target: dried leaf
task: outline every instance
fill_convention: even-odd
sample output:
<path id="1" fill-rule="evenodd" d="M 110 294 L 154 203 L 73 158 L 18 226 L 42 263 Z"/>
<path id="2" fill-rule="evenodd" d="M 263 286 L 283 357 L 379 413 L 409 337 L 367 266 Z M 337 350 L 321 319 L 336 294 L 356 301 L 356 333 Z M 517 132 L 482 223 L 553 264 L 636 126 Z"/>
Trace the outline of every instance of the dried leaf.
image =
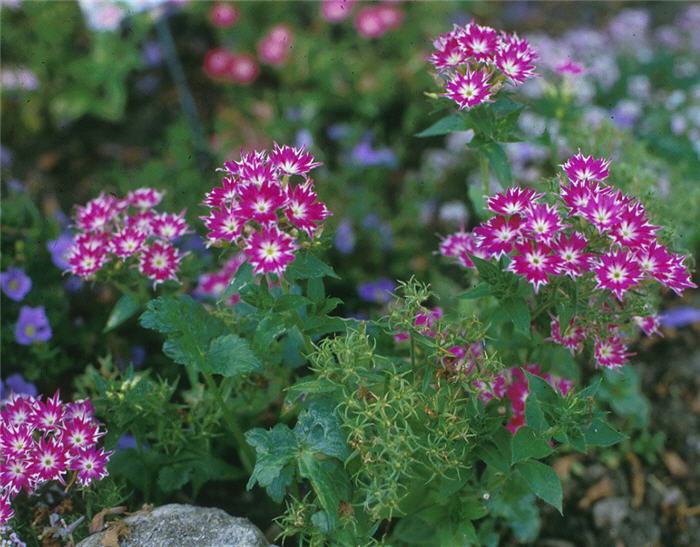
<path id="1" fill-rule="evenodd" d="M 612 496 L 614 492 L 612 484 L 609 478 L 606 476 L 590 487 L 582 499 L 578 502 L 578 507 L 584 510 L 588 510 L 594 502 L 600 499 Z"/>
<path id="2" fill-rule="evenodd" d="M 688 466 L 677 453 L 671 451 L 663 452 L 662 458 L 664 463 L 671 474 L 673 476 L 677 478 L 686 478 L 689 474 L 689 470 Z"/>
<path id="3" fill-rule="evenodd" d="M 111 526 L 105 531 L 101 541 L 103 547 L 119 547 L 119 539 L 128 536 L 131 530 L 124 520 L 117 520 L 109 524 Z"/>
<path id="4" fill-rule="evenodd" d="M 88 528 L 90 533 L 95 533 L 101 531 L 104 527 L 104 522 L 105 516 L 112 514 L 123 514 L 126 510 L 126 506 L 121 506 L 117 507 L 111 508 L 106 508 L 102 510 L 93 517 Z"/>
<path id="5" fill-rule="evenodd" d="M 641 464 L 637 456 L 634 453 L 630 452 L 626 454 L 626 459 L 630 462 L 632 469 L 632 490 L 634 495 L 631 504 L 632 508 L 636 509 L 642 506 L 645 490 L 645 480 Z"/>

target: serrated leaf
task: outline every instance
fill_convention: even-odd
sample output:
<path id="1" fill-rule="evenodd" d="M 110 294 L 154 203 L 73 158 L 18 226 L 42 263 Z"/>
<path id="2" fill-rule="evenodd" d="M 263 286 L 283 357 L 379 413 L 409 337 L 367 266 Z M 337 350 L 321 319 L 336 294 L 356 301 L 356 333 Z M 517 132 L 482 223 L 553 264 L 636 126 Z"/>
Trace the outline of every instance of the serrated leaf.
<path id="1" fill-rule="evenodd" d="M 538 437 L 533 430 L 526 426 L 523 426 L 518 429 L 513 437 L 511 445 L 512 454 L 511 463 L 515 464 L 519 462 L 530 458 L 539 459 L 543 458 L 552 453 L 552 449 L 546 441 Z"/>
<path id="2" fill-rule="evenodd" d="M 428 137 L 444 135 L 449 133 L 468 130 L 469 128 L 466 120 L 459 114 L 453 114 L 438 121 L 426 129 L 414 135 L 416 137 L 423 138 Z"/>
<path id="3" fill-rule="evenodd" d="M 485 283 L 481 283 L 475 287 L 471 288 L 458 296 L 458 298 L 465 299 L 475 299 L 490 296 L 492 295 L 491 289 L 489 285 Z"/>
<path id="4" fill-rule="evenodd" d="M 614 429 L 606 423 L 598 419 L 593 419 L 590 424 L 589 427 L 585 428 L 583 432 L 586 444 L 590 446 L 600 446 L 604 447 L 613 445 L 627 438 L 626 436 Z"/>
<path id="5" fill-rule="evenodd" d="M 109 332 L 126 321 L 139 311 L 140 307 L 140 303 L 136 297 L 125 293 L 117 302 L 111 312 L 102 333 Z"/>
<path id="6" fill-rule="evenodd" d="M 562 488 L 560 480 L 552 468 L 538 461 L 532 460 L 518 463 L 516 468 L 534 494 L 557 509 L 562 514 Z"/>
<path id="7" fill-rule="evenodd" d="M 251 349 L 247 341 L 234 334 L 229 334 L 220 336 L 211 341 L 208 354 L 210 364 L 210 368 L 209 372 L 228 377 L 250 373 L 263 368 L 260 361 Z"/>
<path id="8" fill-rule="evenodd" d="M 342 429 L 342 424 L 334 408 L 334 403 L 329 399 L 324 399 L 315 400 L 309 408 L 301 412 L 297 423 L 293 430 L 299 446 L 304 450 L 314 453 L 318 453 L 344 460 L 349 456 L 347 441 Z"/>
<path id="9" fill-rule="evenodd" d="M 286 488 L 293 479 L 293 463 L 298 447 L 294 433 L 285 424 L 277 424 L 273 429 L 267 430 L 256 428 L 245 433 L 246 440 L 256 451 L 256 464 L 247 485 L 248 491 L 257 483 L 266 488 L 268 495 L 277 502 L 281 502 Z M 288 472 L 291 464 L 292 473 Z"/>
<path id="10" fill-rule="evenodd" d="M 321 505 L 327 514 L 329 529 L 334 529 L 337 522 L 340 502 L 349 499 L 351 490 L 349 478 L 341 463 L 336 460 L 328 459 L 319 459 L 309 452 L 303 451 L 299 457 L 298 462 L 299 473 L 303 477 L 309 479 Z"/>
<path id="11" fill-rule="evenodd" d="M 176 297 L 160 297 L 147 303 L 146 310 L 140 317 L 141 325 L 146 328 L 155 330 L 167 336 L 162 351 L 176 363 L 191 367 L 197 371 L 210 372 L 209 345 L 211 339 L 226 333 L 225 324 L 219 319 L 209 314 L 203 306 L 187 295 L 180 295 Z"/>

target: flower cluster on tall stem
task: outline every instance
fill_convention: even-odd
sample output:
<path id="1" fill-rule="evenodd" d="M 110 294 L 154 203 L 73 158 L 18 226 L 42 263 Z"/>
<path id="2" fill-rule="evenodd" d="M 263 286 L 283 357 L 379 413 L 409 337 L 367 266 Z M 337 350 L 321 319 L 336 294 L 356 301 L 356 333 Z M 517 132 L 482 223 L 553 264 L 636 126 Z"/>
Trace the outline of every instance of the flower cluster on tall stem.
<path id="1" fill-rule="evenodd" d="M 311 241 L 325 219 L 331 214 L 323 203 L 318 201 L 309 172 L 320 164 L 303 148 L 295 148 L 275 143 L 273 151 L 258 151 L 242 152 L 239 161 L 226 162 L 222 170 L 224 174 L 221 184 L 206 194 L 203 204 L 210 209 L 209 216 L 201 217 L 209 231 L 207 238 L 207 245 L 232 243 L 242 249 L 257 274 L 275 273 L 280 278 L 300 247 L 299 240 L 304 236 Z"/>
<path id="2" fill-rule="evenodd" d="M 48 481 L 58 481 L 62 486 L 66 484 L 66 478 L 72 475 L 69 485 L 76 480 L 84 487 L 107 476 L 106 465 L 111 454 L 98 447 L 98 440 L 107 433 L 95 418 L 92 404 L 88 399 L 69 403 L 62 403 L 58 390 L 52 398 L 42 401 L 41 397 L 13 395 L 3 403 L 0 413 L 0 525 L 4 525 L 13 515 L 11 501 L 21 490 L 30 495 Z"/>
<path id="3" fill-rule="evenodd" d="M 461 231 L 444 239 L 440 246 L 441 255 L 456 258 L 464 267 L 474 267 L 470 255 L 492 259 L 507 257 L 507 269 L 531 283 L 536 293 L 557 277 L 568 277 L 590 288 L 591 306 L 608 306 L 599 323 L 590 333 L 575 317 L 563 332 L 557 318 L 553 318 L 550 339 L 576 352 L 588 334 L 595 340 L 595 355 L 599 365 L 609 367 L 621 366 L 629 355 L 623 344 L 619 326 L 616 320 L 625 306 L 627 293 L 653 281 L 658 282 L 680 295 L 685 288 L 696 287 L 684 262 L 686 257 L 672 253 L 658 240 L 657 232 L 660 228 L 651 224 L 643 205 L 638 199 L 604 183 L 609 174 L 610 160 L 586 156 L 579 152 L 562 165 L 566 177 L 555 196 L 546 196 L 529 188 L 512 187 L 487 199 L 487 209 L 496 214 L 469 233 Z M 649 333 L 654 331 L 654 317 L 650 316 L 636 316 L 634 322 Z"/>
<path id="4" fill-rule="evenodd" d="M 122 200 L 112 195 L 101 194 L 83 206 L 77 206 L 74 218 L 75 226 L 79 231 L 68 254 L 68 271 L 85 279 L 89 279 L 109 261 L 130 262 L 143 275 L 152 280 L 154 287 L 167 280 L 178 281 L 177 274 L 183 255 L 172 243 L 190 230 L 184 218 L 185 210 L 178 214 L 160 213 L 153 209 L 162 201 L 163 193 L 151 188 L 142 188 L 131 192 Z"/>
<path id="5" fill-rule="evenodd" d="M 520 39 L 515 33 L 511 34 L 472 22 L 465 26 L 455 25 L 451 32 L 440 35 L 433 43 L 435 50 L 427 59 L 438 71 L 445 80 L 445 92 L 441 95 L 451 99 L 457 103 L 460 109 L 470 109 L 483 103 L 492 102 L 492 96 L 508 81 L 516 87 L 535 75 L 534 65 L 537 55 L 526 39 Z"/>

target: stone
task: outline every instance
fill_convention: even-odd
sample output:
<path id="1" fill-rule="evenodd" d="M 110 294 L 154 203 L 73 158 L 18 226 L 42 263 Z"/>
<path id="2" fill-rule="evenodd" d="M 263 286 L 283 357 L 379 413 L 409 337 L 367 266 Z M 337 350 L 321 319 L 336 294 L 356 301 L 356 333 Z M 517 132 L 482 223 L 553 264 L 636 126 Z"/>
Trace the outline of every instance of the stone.
<path id="1" fill-rule="evenodd" d="M 137 514 L 122 519 L 128 527 L 120 526 L 127 534 L 119 537 L 118 547 L 266 547 L 270 544 L 259 529 L 245 518 L 233 517 L 220 509 L 178 504 L 170 504 L 155 508 L 149 514 Z M 109 535 L 109 529 L 90 535 L 80 542 L 77 547 L 101 547 L 112 544 L 116 532 L 111 533 L 112 537 L 103 542 L 105 535 Z"/>
<path id="2" fill-rule="evenodd" d="M 610 528 L 614 530 L 618 528 L 622 522 L 628 517 L 630 511 L 629 502 L 626 498 L 618 497 L 611 497 L 596 502 L 593 506 L 593 517 L 596 528 Z"/>

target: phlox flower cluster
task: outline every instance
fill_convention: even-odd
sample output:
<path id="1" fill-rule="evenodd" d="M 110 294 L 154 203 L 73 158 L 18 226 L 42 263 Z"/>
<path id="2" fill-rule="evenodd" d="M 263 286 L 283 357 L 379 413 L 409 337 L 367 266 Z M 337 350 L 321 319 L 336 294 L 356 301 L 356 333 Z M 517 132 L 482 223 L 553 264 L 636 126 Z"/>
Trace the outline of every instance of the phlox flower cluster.
<path id="1" fill-rule="evenodd" d="M 465 108 L 470 109 L 483 103 L 492 102 L 492 97 L 502 86 L 505 80 L 517 86 L 534 76 L 534 62 L 538 57 L 526 38 L 521 40 L 515 33 L 511 34 L 488 27 L 479 25 L 473 21 L 465 26 L 455 25 L 451 32 L 438 36 L 433 43 L 435 50 L 427 59 L 446 80 L 445 91 L 442 95 L 455 101 L 461 110 Z"/>
<path id="2" fill-rule="evenodd" d="M 493 260 L 507 255 L 510 261 L 506 269 L 524 278 L 532 284 L 536 293 L 556 276 L 592 281 L 592 296 L 601 291 L 614 295 L 622 307 L 626 292 L 646 281 L 655 280 L 680 295 L 684 289 L 697 286 L 690 280 L 690 273 L 683 263 L 686 257 L 671 253 L 658 239 L 656 233 L 660 228 L 651 224 L 641 201 L 603 183 L 609 174 L 610 161 L 583 155 L 580 151 L 562 166 L 568 180 L 561 185 L 554 206 L 543 202 L 544 194 L 528 188 L 512 187 L 487 199 L 487 208 L 496 214 L 469 233 L 462 230 L 445 238 L 440 244 L 440 254 L 454 258 L 465 267 L 474 268 L 470 256 Z M 598 363 L 603 366 L 621 366 L 627 355 L 616 324 L 604 324 L 596 336 L 596 354 Z M 557 319 L 553 318 L 551 339 L 575 352 L 589 333 L 572 318 L 572 322 L 562 333 Z M 634 320 L 648 334 L 655 331 L 655 318 L 647 315 Z"/>
<path id="3" fill-rule="evenodd" d="M 69 485 L 76 479 L 84 487 L 107 476 L 106 465 L 111 454 L 98 446 L 99 439 L 106 434 L 95 418 L 91 402 L 84 400 L 63 404 L 57 391 L 53 397 L 44 401 L 39 397 L 14 395 L 4 401 L 0 413 L 0 525 L 5 524 L 13 515 L 11 500 L 21 491 L 31 495 L 42 485 L 51 481 L 58 481 L 62 486 L 66 484 L 66 477 L 72 474 Z"/>
<path id="4" fill-rule="evenodd" d="M 151 188 L 142 188 L 131 192 L 123 200 L 111 195 L 102 194 L 85 205 L 77 207 L 74 217 L 75 226 L 78 230 L 68 256 L 68 271 L 83 278 L 90 278 L 107 263 L 113 260 L 122 262 L 131 261 L 141 274 L 152 280 L 154 287 L 167 280 L 178 280 L 176 275 L 183 255 L 172 243 L 190 230 L 184 218 L 185 210 L 178 214 L 160 213 L 153 209 L 162 201 L 163 193 Z"/>
<path id="5" fill-rule="evenodd" d="M 298 239 L 302 233 L 312 239 L 324 220 L 331 214 L 323 203 L 318 201 L 309 172 L 320 164 L 303 148 L 275 145 L 271 152 L 263 151 L 242 152 L 240 161 L 226 162 L 223 169 L 224 175 L 221 185 L 215 187 L 206 195 L 203 205 L 210 208 L 209 216 L 201 217 L 209 231 L 207 235 L 207 245 L 233 243 L 241 248 L 257 274 L 276 273 L 279 277 L 294 259 L 294 253 L 299 247 Z M 292 178 L 302 177 L 300 181 L 293 183 Z"/>
<path id="6" fill-rule="evenodd" d="M 526 425 L 525 418 L 525 403 L 529 394 L 528 382 L 525 371 L 541 378 L 551 385 L 554 390 L 564 398 L 573 388 L 573 383 L 569 380 L 555 377 L 547 373 L 541 371 L 539 365 L 533 364 L 525 364 L 524 367 L 512 367 L 484 379 L 473 381 L 472 385 L 478 389 L 479 397 L 485 404 L 494 399 L 506 399 L 510 401 L 511 416 L 506 427 L 514 434 L 521 426 Z"/>

